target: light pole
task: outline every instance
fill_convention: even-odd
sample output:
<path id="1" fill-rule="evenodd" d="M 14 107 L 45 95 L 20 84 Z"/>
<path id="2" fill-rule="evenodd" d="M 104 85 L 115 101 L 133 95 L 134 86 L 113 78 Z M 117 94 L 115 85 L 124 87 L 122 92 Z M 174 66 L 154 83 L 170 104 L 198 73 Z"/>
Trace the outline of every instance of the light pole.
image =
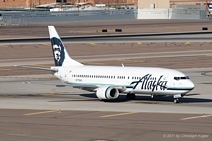
<path id="1" fill-rule="evenodd" d="M 31 10 L 32 0 L 30 0 L 30 12 Z"/>
<path id="2" fill-rule="evenodd" d="M 108 1 L 108 12 L 109 10 L 109 0 Z"/>
<path id="3" fill-rule="evenodd" d="M 78 1 L 78 13 L 79 11 L 79 0 Z"/>

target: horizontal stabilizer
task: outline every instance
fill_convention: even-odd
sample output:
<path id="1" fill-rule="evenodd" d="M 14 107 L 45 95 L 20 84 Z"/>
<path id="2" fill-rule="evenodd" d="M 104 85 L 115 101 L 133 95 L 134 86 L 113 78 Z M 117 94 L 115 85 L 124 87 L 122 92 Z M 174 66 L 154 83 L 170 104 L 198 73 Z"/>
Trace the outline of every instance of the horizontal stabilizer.
<path id="1" fill-rule="evenodd" d="M 24 66 L 20 65 L 22 66 L 14 65 L 16 67 L 26 68 L 33 69 L 43 70 L 55 72 L 59 72 L 58 71 L 57 69 L 46 68 L 38 67 L 28 66 Z"/>

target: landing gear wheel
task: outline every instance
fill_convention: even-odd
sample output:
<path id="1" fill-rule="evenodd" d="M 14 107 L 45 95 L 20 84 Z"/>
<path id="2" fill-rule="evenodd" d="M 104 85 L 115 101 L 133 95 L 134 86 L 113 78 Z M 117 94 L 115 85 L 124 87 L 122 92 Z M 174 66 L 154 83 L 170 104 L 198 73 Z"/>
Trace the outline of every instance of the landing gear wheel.
<path id="1" fill-rule="evenodd" d="M 130 100 L 130 94 L 127 94 L 126 97 L 127 100 Z"/>
<path id="2" fill-rule="evenodd" d="M 180 103 L 178 98 L 177 98 L 175 99 L 174 100 L 175 105 L 176 103 Z"/>
<path id="3" fill-rule="evenodd" d="M 135 100 L 136 99 L 136 95 L 134 94 L 127 94 L 126 97 L 128 100 Z"/>
<path id="4" fill-rule="evenodd" d="M 136 99 L 136 95 L 135 94 L 131 94 L 131 99 L 134 100 Z"/>

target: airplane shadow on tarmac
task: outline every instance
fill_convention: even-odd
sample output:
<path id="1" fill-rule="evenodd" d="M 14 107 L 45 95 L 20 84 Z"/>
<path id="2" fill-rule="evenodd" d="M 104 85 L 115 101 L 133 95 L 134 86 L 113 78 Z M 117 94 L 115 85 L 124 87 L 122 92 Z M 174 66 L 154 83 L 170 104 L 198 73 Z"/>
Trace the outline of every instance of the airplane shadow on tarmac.
<path id="1" fill-rule="evenodd" d="M 151 96 L 145 95 L 136 95 L 136 101 L 142 102 L 146 101 L 147 102 L 155 102 L 153 103 L 160 102 L 173 102 L 173 100 L 174 100 L 172 96 L 154 96 L 154 98 L 149 97 Z M 196 98 L 192 98 L 192 96 L 199 95 L 201 94 L 188 94 L 184 97 L 179 99 L 180 101 L 180 103 L 201 103 L 212 102 L 212 99 Z M 126 99 L 126 95 L 123 95 L 121 93 L 117 99 L 105 101 L 106 102 L 126 102 L 131 100 Z M 95 94 L 80 94 L 80 96 L 90 98 L 97 98 Z"/>
<path id="2" fill-rule="evenodd" d="M 97 98 L 95 93 L 74 94 L 65 93 L 67 94 L 65 94 L 57 93 L 57 94 L 55 97 L 63 98 L 61 99 L 65 98 L 65 100 L 52 100 L 49 102 L 61 102 L 78 101 L 99 101 L 99 99 Z M 171 96 L 154 96 L 154 98 L 152 98 L 148 95 L 136 95 L 136 99 L 132 101 L 134 101 L 142 103 L 149 103 L 153 104 L 154 103 L 156 104 L 162 102 L 173 102 L 173 97 Z M 192 98 L 192 96 L 199 95 L 201 95 L 197 93 L 193 93 L 195 94 L 188 94 L 184 97 L 179 99 L 180 101 L 180 103 L 207 103 L 212 102 L 212 99 L 200 98 Z M 39 94 L 18 94 L 16 95 L 0 94 L 1 97 L 5 97 L 9 96 L 14 97 L 44 97 L 43 95 Z M 113 100 L 108 100 L 104 102 L 112 102 L 116 103 L 121 102 L 127 102 L 132 100 L 130 100 L 126 99 L 126 94 L 120 94 L 118 98 Z M 83 97 L 87 98 L 85 99 L 78 98 L 74 99 L 70 98 L 71 95 L 77 95 Z"/>

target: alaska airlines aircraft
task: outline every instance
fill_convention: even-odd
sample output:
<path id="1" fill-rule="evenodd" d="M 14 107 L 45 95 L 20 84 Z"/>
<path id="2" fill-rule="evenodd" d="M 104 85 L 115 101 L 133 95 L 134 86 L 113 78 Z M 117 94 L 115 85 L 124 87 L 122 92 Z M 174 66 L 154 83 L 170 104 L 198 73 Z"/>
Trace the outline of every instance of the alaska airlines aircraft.
<path id="1" fill-rule="evenodd" d="M 125 93 L 127 99 L 136 99 L 135 94 L 148 94 L 153 98 L 154 95 L 165 96 L 174 96 L 174 103 L 179 103 L 179 98 L 185 96 L 190 90 L 194 89 L 194 85 L 188 76 L 176 70 L 168 69 L 164 68 L 144 67 L 135 67 L 115 66 L 92 66 L 84 65 L 74 60 L 70 57 L 57 32 L 53 26 L 48 26 L 52 48 L 54 58 L 55 66 L 50 68 L 42 68 L 38 67 L 22 66 L 23 67 L 39 69 L 51 71 L 54 76 L 55 76 L 67 85 L 77 88 L 93 92 L 95 92 L 99 100 L 109 100 L 118 98 L 120 93 Z"/>

